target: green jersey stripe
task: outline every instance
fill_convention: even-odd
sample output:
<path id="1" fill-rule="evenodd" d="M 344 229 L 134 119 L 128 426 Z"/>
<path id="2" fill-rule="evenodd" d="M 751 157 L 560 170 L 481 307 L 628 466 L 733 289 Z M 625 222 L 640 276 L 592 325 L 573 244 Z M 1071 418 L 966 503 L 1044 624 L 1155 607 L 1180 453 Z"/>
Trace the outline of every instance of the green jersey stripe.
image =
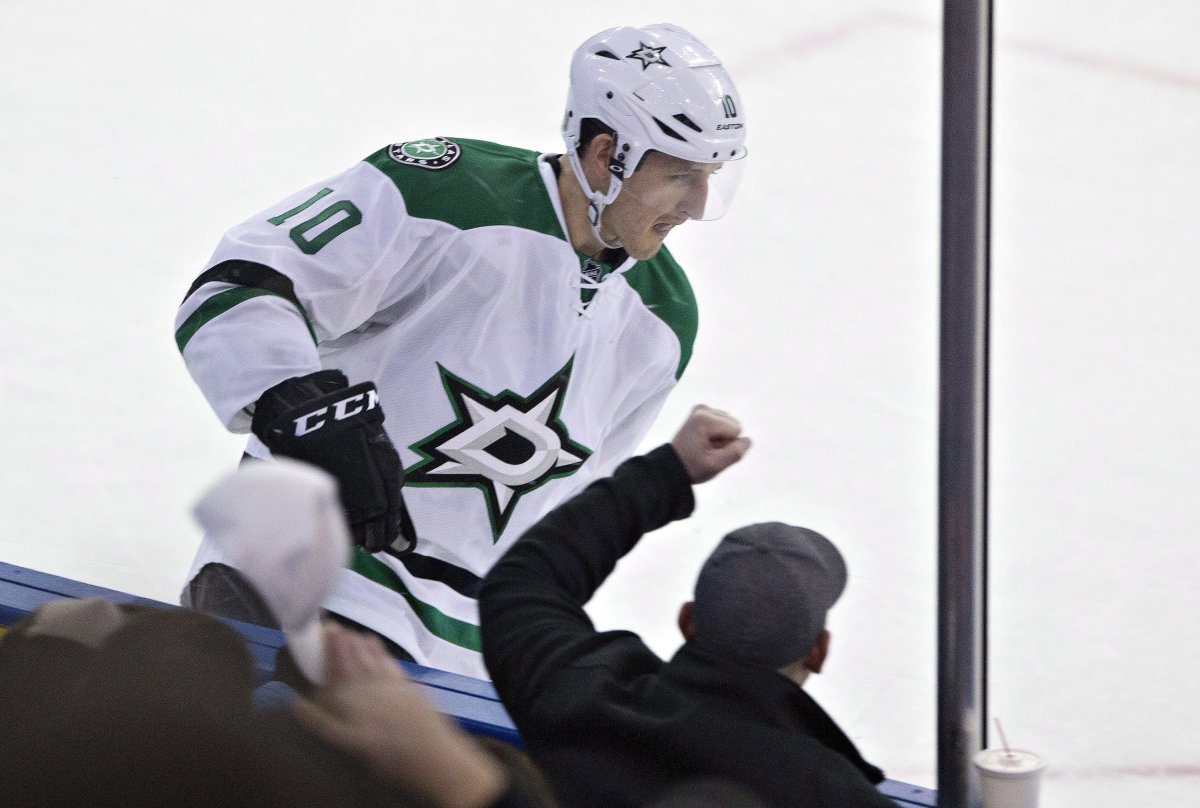
<path id="1" fill-rule="evenodd" d="M 482 648 L 479 627 L 445 614 L 432 605 L 417 599 L 393 570 L 360 548 L 355 548 L 350 567 L 353 571 L 403 596 L 419 619 L 430 633 L 450 643 L 475 652 L 481 652 Z"/>
<path id="2" fill-rule="evenodd" d="M 178 349 L 182 353 L 187 344 L 200 328 L 221 314 L 248 300 L 265 295 L 273 295 L 286 300 L 287 298 L 274 292 L 262 289 L 245 287 L 237 287 L 219 293 L 208 299 L 196 309 L 176 331 L 176 341 Z M 305 312 L 300 311 L 315 345 L 317 341 L 314 329 Z"/>
<path id="3" fill-rule="evenodd" d="M 634 265 L 624 276 L 629 285 L 639 294 L 647 308 L 664 322 L 675 333 L 680 345 L 680 360 L 675 374 L 678 381 L 690 360 L 698 329 L 698 315 L 694 292 L 685 274 L 664 245 L 654 258 Z"/>

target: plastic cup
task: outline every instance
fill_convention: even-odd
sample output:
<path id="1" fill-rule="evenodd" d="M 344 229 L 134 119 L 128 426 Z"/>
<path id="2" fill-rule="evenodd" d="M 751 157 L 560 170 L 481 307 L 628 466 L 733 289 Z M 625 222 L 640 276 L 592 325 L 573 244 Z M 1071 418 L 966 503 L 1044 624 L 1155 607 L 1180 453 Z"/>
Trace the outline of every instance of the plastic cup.
<path id="1" fill-rule="evenodd" d="M 1045 763 L 1039 755 L 1025 750 L 986 749 L 976 754 L 973 761 L 980 778 L 983 808 L 1038 808 L 1041 776 Z"/>

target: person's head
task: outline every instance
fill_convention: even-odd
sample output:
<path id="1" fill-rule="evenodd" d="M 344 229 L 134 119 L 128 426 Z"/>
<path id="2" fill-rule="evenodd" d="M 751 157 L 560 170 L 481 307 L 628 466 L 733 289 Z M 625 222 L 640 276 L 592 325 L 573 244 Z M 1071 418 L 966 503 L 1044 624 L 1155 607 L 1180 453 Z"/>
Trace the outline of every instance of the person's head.
<path id="1" fill-rule="evenodd" d="M 180 608 L 134 603 L 117 603 L 97 597 L 57 600 L 41 605 L 12 627 L 0 643 L 0 678 L 10 683 L 0 699 L 0 718 L 12 725 L 40 719 L 57 712 L 74 710 L 79 703 L 120 712 L 132 709 L 153 711 L 166 704 L 187 704 L 224 713 L 248 712 L 257 681 L 252 657 L 240 632 L 212 616 Z"/>
<path id="2" fill-rule="evenodd" d="M 230 625 L 212 616 L 187 609 L 125 606 L 128 615 L 125 623 L 106 638 L 93 659 L 79 693 L 80 699 L 120 715 L 175 705 L 195 712 L 212 712 L 228 715 L 250 712 L 257 679 L 253 659 L 244 637 Z"/>
<path id="3" fill-rule="evenodd" d="M 348 808 L 355 803 L 345 785 L 328 776 L 300 750 L 285 742 L 253 712 L 224 713 L 214 710 L 194 710 L 194 703 L 159 703 L 152 709 L 125 709 L 115 714 L 108 705 L 79 700 L 69 715 L 58 714 L 45 732 L 25 738 L 22 745 L 0 758 L 0 790 L 6 803 L 31 808 L 207 808 L 212 805 L 233 808 L 282 808 L 301 805 L 311 808 Z"/>
<path id="4" fill-rule="evenodd" d="M 0 791 L 18 804 L 36 807 L 178 805 L 292 805 L 304 797 L 310 805 L 333 805 L 315 798 L 319 782 L 285 792 L 297 779 L 296 765 L 273 756 L 253 725 L 252 694 L 256 681 L 252 656 L 240 632 L 214 617 L 183 609 L 86 598 L 56 600 L 38 607 L 9 630 L 0 641 L 0 723 Z"/>
<path id="5" fill-rule="evenodd" d="M 706 560 L 697 579 L 694 602 L 684 606 L 679 622 L 688 640 L 721 659 L 778 671 L 802 681 L 804 671 L 819 672 L 828 649 L 829 633 L 825 627 L 827 612 L 843 592 L 848 577 L 845 562 L 837 548 L 824 536 L 806 528 L 775 522 L 749 525 L 726 535 Z"/>
<path id="6" fill-rule="evenodd" d="M 70 709 L 71 699 L 81 686 L 104 638 L 124 622 L 124 613 L 114 604 L 94 598 L 57 600 L 43 605 L 13 624 L 0 638 L 0 725 L 6 729 L 0 733 L 0 769 L 9 746 L 18 747 L 28 739 L 46 734 L 45 726 L 59 714 Z"/>
<path id="7" fill-rule="evenodd" d="M 568 162 L 588 202 L 588 214 L 594 237 L 607 247 L 621 247 L 640 260 L 654 256 L 670 229 L 690 219 L 714 219 L 724 214 L 736 188 L 742 159 L 746 154 L 744 112 L 739 94 L 716 54 L 690 33 L 672 24 L 659 24 L 642 27 L 617 27 L 594 35 L 576 50 L 571 64 L 569 93 L 562 128 Z"/>

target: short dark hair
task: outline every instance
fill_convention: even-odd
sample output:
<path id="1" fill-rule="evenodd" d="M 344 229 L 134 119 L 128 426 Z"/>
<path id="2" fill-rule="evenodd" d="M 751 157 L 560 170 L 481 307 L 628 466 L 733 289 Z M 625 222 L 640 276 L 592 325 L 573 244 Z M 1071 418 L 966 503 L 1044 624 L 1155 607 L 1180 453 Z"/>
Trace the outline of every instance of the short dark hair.
<path id="1" fill-rule="evenodd" d="M 598 136 L 602 134 L 615 135 L 616 131 L 596 118 L 584 118 L 580 123 L 580 131 L 578 147 L 578 151 L 582 152 L 586 150 L 589 144 Z"/>
<path id="2" fill-rule="evenodd" d="M 234 808 L 284 808 L 301 804 L 315 808 L 349 808 L 350 801 L 337 782 L 320 777 L 320 770 L 287 746 L 281 747 L 253 713 L 223 715 L 215 711 L 196 711 L 191 704 L 155 705 L 153 709 L 111 709 L 107 704 L 79 703 L 72 716 L 58 716 L 51 733 L 29 738 L 2 757 L 4 797 L 29 808 L 148 808 L 159 806 L 202 808 L 219 805 Z"/>
<path id="3" fill-rule="evenodd" d="M 0 643 L 0 779 L 0 802 L 38 808 L 140 808 L 144 806 L 278 808 L 301 804 L 318 808 L 343 808 L 351 803 L 334 782 L 327 783 L 316 768 L 278 744 L 251 708 L 256 677 L 253 660 L 240 632 L 216 618 L 184 609 L 121 604 L 116 614 L 125 622 L 97 641 L 98 647 L 50 633 L 45 625 L 47 608 L 42 606 L 10 630 Z M 80 609 L 58 614 L 56 627 L 61 630 L 68 620 L 97 622 L 96 616 L 83 601 L 71 602 Z M 71 630 L 66 636 L 84 636 L 88 632 Z"/>
<path id="4" fill-rule="evenodd" d="M 164 704 L 191 704 L 195 710 L 223 713 L 249 713 L 257 680 L 253 660 L 243 636 L 229 625 L 210 615 L 182 608 L 149 609 L 132 615 L 126 625 L 111 633 L 95 656 L 80 691 L 82 697 L 130 709 L 155 709 Z"/>
<path id="5" fill-rule="evenodd" d="M 579 141 L 577 148 L 578 152 L 582 154 L 596 137 L 602 134 L 607 134 L 615 137 L 618 133 L 614 129 L 596 118 L 585 118 L 581 121 Z M 641 167 L 649 155 L 658 151 L 653 149 L 646 149 L 634 171 Z"/>

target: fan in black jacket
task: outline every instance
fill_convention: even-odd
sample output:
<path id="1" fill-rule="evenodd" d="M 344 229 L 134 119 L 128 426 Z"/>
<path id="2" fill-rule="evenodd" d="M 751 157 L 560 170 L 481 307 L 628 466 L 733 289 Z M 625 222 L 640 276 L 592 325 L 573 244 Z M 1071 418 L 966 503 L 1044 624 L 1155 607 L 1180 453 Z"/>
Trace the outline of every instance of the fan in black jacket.
<path id="1" fill-rule="evenodd" d="M 629 631 L 596 632 L 583 607 L 619 561 L 648 532 L 692 513 L 692 484 L 706 481 L 742 458 L 749 445 L 736 419 L 702 405 L 696 408 L 670 444 L 622 464 L 611 478 L 600 480 L 547 515 L 518 541 L 485 578 L 480 599 L 485 664 L 532 757 L 554 785 L 563 804 L 575 808 L 640 806 L 680 780 L 714 776 L 746 784 L 772 806 L 895 808 L 873 785 L 883 779 L 882 771 L 865 761 L 838 726 L 800 686 L 807 674 L 819 670 L 829 647 L 824 615 L 845 585 L 845 568 L 837 549 L 818 533 L 777 523 L 748 526 L 724 538 L 700 573 L 695 604 L 685 604 L 679 620 L 688 642 L 666 663 Z"/>

